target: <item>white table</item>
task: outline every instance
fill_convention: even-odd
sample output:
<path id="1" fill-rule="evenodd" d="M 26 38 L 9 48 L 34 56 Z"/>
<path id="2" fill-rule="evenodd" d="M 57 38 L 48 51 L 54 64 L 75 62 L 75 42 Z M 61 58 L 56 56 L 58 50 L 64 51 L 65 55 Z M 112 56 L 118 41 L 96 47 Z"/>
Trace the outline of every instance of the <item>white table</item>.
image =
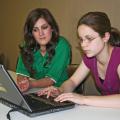
<path id="1" fill-rule="evenodd" d="M 63 111 L 47 114 L 39 116 L 32 118 L 29 117 L 19 112 L 14 112 L 10 113 L 11 119 L 12 120 L 120 120 L 120 109 L 106 108 L 95 107 L 85 106 L 76 105 L 75 108 Z M 12 108 L 10 108 L 0 103 L 0 120 L 9 120 L 6 117 L 7 112 Z M 16 74 L 14 72 L 10 71 L 9 72 L 13 78 L 15 81 L 16 79 Z"/>
<path id="2" fill-rule="evenodd" d="M 95 107 L 85 106 L 76 105 L 75 108 L 67 110 L 54 113 L 47 114 L 31 118 L 19 112 L 13 112 L 9 115 L 11 115 L 11 120 L 120 120 L 120 109 L 106 108 Z M 6 117 L 7 112 L 11 109 L 10 108 L 0 103 L 0 120 L 9 120 Z"/>

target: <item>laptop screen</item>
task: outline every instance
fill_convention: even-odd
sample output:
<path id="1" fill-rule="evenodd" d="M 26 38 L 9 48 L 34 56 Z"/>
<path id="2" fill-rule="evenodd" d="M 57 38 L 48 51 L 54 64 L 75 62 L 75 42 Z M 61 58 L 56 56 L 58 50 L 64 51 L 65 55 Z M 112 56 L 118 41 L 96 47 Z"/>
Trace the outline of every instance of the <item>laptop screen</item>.
<path id="1" fill-rule="evenodd" d="M 18 88 L 15 82 L 4 67 L 4 66 L 0 64 L 0 98 L 2 98 L 10 102 L 15 104 L 16 105 L 21 106 L 21 107 L 30 111 L 31 111 L 30 107 L 29 107 L 24 98 L 21 92 Z"/>

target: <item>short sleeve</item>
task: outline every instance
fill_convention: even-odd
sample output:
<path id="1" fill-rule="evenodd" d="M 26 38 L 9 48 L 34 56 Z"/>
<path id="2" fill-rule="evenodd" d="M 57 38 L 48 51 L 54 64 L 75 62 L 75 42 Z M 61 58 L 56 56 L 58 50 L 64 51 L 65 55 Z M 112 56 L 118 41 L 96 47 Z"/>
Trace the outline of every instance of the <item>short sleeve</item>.
<path id="1" fill-rule="evenodd" d="M 90 58 L 85 55 L 83 56 L 83 60 L 86 66 L 90 69 L 94 66 L 95 62 L 95 57 L 92 57 Z"/>

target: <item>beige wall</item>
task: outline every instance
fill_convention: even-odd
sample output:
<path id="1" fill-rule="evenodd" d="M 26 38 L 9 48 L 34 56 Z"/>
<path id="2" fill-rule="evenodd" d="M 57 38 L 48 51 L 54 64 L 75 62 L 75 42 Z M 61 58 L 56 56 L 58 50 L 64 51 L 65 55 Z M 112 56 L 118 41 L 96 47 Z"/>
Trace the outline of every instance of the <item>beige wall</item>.
<path id="1" fill-rule="evenodd" d="M 119 19 L 120 21 L 120 16 L 117 14 L 120 10 L 120 1 L 118 0 L 69 0 L 0 0 L 0 11 L 1 15 L 0 20 L 0 27 L 1 25 L 0 34 L 1 38 L 0 42 L 0 51 L 4 53 L 9 62 L 9 68 L 15 70 L 16 60 L 19 52 L 18 45 L 23 36 L 22 35 L 22 29 L 27 15 L 31 9 L 38 7 L 45 7 L 49 9 L 53 14 L 58 22 L 58 23 L 60 27 L 61 34 L 68 38 L 69 42 L 71 43 L 72 47 L 73 54 L 72 63 L 79 63 L 81 59 L 80 51 L 77 48 L 78 44 L 78 40 L 76 34 L 76 26 L 79 19 L 83 14 L 89 11 L 105 11 L 109 16 L 111 20 L 112 25 L 116 27 L 120 28 Z"/>
<path id="2" fill-rule="evenodd" d="M 85 13 L 89 11 L 102 11 L 106 12 L 109 16 L 111 20 L 112 26 L 120 28 L 120 18 L 119 14 L 120 8 L 120 0 L 0 0 L 0 27 L 1 27 L 0 31 L 0 35 L 1 39 L 0 40 L 0 54 L 1 52 L 5 54 L 6 58 L 9 62 L 9 69 L 15 70 L 16 60 L 19 53 L 18 45 L 20 41 L 23 37 L 22 34 L 22 30 L 26 17 L 30 10 L 37 7 L 45 7 L 49 9 L 53 14 L 57 21 L 60 27 L 61 35 L 65 36 L 69 41 L 71 43 L 72 47 L 73 54 L 72 63 L 76 63 L 74 64 L 80 63 L 81 59 L 81 55 L 79 50 L 77 48 L 78 44 L 78 40 L 76 34 L 76 29 L 77 23 L 80 17 Z"/>

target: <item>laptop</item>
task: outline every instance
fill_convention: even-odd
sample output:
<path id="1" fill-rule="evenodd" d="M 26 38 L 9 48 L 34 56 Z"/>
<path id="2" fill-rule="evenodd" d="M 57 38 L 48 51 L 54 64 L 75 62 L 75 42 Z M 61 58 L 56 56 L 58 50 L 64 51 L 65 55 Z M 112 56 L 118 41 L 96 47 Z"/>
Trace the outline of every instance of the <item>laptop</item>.
<path id="1" fill-rule="evenodd" d="M 46 96 L 38 96 L 34 93 L 24 94 L 20 91 L 15 82 L 3 65 L 0 64 L 0 102 L 14 109 L 16 109 L 20 112 L 30 117 L 34 117 L 37 116 L 51 113 L 65 110 L 70 109 L 72 109 L 75 105 L 74 103 L 70 102 L 69 101 L 60 103 L 61 102 L 56 102 L 50 97 L 51 98 L 46 98 Z"/>

